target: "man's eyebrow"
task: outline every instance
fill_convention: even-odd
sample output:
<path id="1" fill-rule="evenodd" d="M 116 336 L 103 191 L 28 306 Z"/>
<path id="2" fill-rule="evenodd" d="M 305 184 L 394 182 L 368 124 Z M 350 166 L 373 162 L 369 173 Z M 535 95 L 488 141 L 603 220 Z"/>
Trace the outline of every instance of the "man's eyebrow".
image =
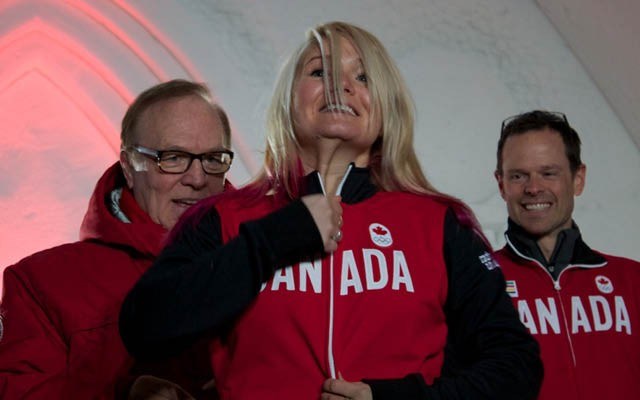
<path id="1" fill-rule="evenodd" d="M 181 146 L 177 145 L 173 145 L 164 148 L 158 151 L 175 151 L 196 154 Z M 210 153 L 215 152 L 227 151 L 231 150 L 221 145 L 207 150 L 201 153 L 202 154 Z"/>
<path id="2" fill-rule="evenodd" d="M 505 169 L 504 172 L 507 173 L 513 173 L 515 172 L 524 174 L 528 173 L 523 169 L 519 168 L 512 168 L 508 169 Z"/>
<path id="3" fill-rule="evenodd" d="M 560 169 L 561 167 L 560 165 L 556 164 L 550 164 L 548 165 L 543 165 L 540 169 L 548 170 L 549 169 Z"/>

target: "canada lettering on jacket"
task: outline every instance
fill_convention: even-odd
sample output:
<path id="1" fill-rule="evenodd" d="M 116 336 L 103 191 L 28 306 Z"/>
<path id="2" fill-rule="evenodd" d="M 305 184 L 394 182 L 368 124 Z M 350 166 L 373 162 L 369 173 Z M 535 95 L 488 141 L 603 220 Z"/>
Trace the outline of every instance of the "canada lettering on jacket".
<path id="1" fill-rule="evenodd" d="M 366 290 L 380 290 L 390 286 L 391 290 L 402 290 L 413 293 L 414 288 L 410 271 L 404 253 L 400 250 L 394 250 L 389 261 L 382 251 L 375 249 L 362 249 L 362 254 L 357 254 L 352 250 L 343 250 L 340 265 L 334 265 L 334 277 L 340 277 L 339 294 L 343 296 L 355 293 L 360 293 Z M 276 270 L 271 281 L 262 284 L 261 291 L 268 289 L 272 291 L 282 290 L 321 293 L 323 289 L 322 274 L 322 260 L 318 259 L 311 262 L 302 262 L 296 265 Z M 329 261 L 326 261 L 328 267 Z"/>
<path id="2" fill-rule="evenodd" d="M 564 310 L 569 313 L 567 322 L 572 335 L 582 331 L 586 333 L 613 330 L 631 335 L 632 329 L 628 309 L 622 296 L 614 296 L 612 301 L 601 295 L 591 295 L 583 298 L 579 296 L 571 296 L 570 310 Z M 563 326 L 559 308 L 553 297 L 533 299 L 533 304 L 529 301 L 522 299 L 517 301 L 517 306 L 522 323 L 530 330 L 531 334 L 541 334 L 545 335 L 551 333 L 560 334 Z"/>

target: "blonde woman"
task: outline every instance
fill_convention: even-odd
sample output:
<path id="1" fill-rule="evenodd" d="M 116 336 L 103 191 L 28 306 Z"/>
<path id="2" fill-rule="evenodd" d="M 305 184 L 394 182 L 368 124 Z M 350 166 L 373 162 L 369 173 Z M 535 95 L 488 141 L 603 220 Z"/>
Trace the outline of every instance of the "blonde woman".
<path id="1" fill-rule="evenodd" d="M 179 351 L 197 338 L 211 335 L 211 361 L 221 399 L 524 398 L 535 396 L 542 375 L 537 346 L 520 323 L 504 289 L 504 280 L 491 256 L 471 211 L 462 203 L 435 190 L 424 177 L 413 148 L 413 108 L 407 88 L 382 44 L 370 33 L 347 23 L 331 22 L 315 28 L 282 69 L 269 110 L 264 170 L 247 188 L 212 199 L 196 208 L 177 230 L 157 262 L 129 294 L 121 314 L 121 333 L 129 351 L 141 358 L 163 357 Z"/>

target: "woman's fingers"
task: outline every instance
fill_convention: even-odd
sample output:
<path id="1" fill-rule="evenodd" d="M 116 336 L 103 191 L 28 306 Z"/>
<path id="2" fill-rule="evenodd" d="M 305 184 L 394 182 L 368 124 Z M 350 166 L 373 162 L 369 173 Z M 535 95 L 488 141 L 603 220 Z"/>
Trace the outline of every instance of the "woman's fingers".
<path id="1" fill-rule="evenodd" d="M 330 252 L 336 250 L 339 241 L 342 240 L 343 234 L 341 230 L 342 222 L 342 208 L 340 202 L 342 197 L 336 196 L 326 197 L 320 194 L 315 194 L 302 197 L 302 201 L 308 209 L 313 218 L 317 228 L 322 238 L 325 252 Z"/>

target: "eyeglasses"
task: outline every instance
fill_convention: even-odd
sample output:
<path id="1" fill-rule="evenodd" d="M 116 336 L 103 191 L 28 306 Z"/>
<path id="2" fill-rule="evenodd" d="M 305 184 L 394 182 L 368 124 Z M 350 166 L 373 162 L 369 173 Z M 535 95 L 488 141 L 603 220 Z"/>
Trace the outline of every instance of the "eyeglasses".
<path id="1" fill-rule="evenodd" d="M 197 154 L 190 153 L 185 151 L 169 150 L 156 150 L 137 145 L 129 147 L 135 151 L 142 155 L 155 161 L 162 172 L 170 174 L 181 174 L 186 172 L 190 167 L 194 159 L 200 160 L 203 169 L 206 174 L 219 174 L 228 171 L 232 163 L 234 153 L 229 150 L 223 150 Z"/>
<path id="2" fill-rule="evenodd" d="M 514 121 L 522 118 L 528 122 L 539 121 L 549 123 L 553 123 L 554 122 L 558 123 L 563 122 L 569 126 L 567 118 L 565 114 L 561 112 L 551 111 L 547 111 L 535 110 L 527 113 L 514 115 L 507 118 L 502 122 L 500 133 L 502 135 L 507 127 Z"/>

